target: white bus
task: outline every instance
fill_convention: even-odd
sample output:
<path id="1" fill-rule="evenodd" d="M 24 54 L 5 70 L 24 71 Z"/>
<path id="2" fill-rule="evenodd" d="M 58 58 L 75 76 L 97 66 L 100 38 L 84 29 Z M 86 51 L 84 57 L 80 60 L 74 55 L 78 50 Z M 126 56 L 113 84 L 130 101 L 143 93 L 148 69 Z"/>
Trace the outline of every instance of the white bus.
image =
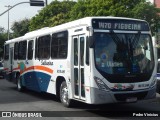
<path id="1" fill-rule="evenodd" d="M 28 33 L 21 37 L 6 41 L 4 46 L 4 65 L 6 73 L 6 79 L 17 84 L 17 89 L 20 91 L 25 88 L 40 92 L 45 92 L 53 94 L 60 98 L 61 102 L 68 107 L 72 105 L 74 100 L 75 100 L 90 104 L 100 104 L 120 102 L 135 102 L 144 99 L 150 99 L 156 96 L 156 69 L 151 32 L 148 24 L 146 21 L 128 18 L 112 17 L 87 17 L 50 28 L 46 28 Z"/>

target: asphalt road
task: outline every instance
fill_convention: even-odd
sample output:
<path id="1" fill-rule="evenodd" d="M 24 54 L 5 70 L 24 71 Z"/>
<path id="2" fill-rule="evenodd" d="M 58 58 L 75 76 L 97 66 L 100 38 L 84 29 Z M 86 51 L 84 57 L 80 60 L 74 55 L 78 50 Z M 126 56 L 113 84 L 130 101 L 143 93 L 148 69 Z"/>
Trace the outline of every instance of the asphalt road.
<path id="1" fill-rule="evenodd" d="M 43 112 L 42 114 L 54 117 L 58 117 L 58 119 L 70 119 L 70 117 L 74 120 L 74 118 L 77 120 L 84 118 L 88 120 L 95 120 L 106 119 L 118 118 L 123 119 L 123 115 L 125 114 L 129 114 L 129 116 L 133 114 L 139 115 L 143 114 L 143 118 L 144 116 L 145 118 L 144 113 L 149 114 L 158 114 L 159 118 L 160 116 L 160 97 L 159 93 L 155 99 L 147 100 L 140 101 L 136 103 L 119 104 L 115 104 L 95 105 L 90 105 L 78 102 L 76 102 L 76 107 L 72 108 L 65 108 L 57 99 L 54 95 L 47 94 L 43 93 L 39 93 L 27 90 L 23 92 L 18 92 L 16 89 L 16 85 L 7 81 L 3 79 L 0 79 L 0 111 L 8 111 L 23 112 L 28 111 L 33 112 L 37 111 L 38 112 Z M 121 117 L 122 112 L 123 114 Z"/>

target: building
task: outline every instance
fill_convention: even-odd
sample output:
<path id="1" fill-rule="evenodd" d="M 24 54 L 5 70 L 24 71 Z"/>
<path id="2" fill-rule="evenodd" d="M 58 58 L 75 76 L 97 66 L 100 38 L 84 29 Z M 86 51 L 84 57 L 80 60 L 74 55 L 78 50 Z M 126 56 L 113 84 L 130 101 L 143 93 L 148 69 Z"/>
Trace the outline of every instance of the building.
<path id="1" fill-rule="evenodd" d="M 155 8 L 159 8 L 160 10 L 160 0 L 153 0 L 153 4 L 157 7 Z M 158 34 L 160 35 L 160 27 L 158 30 Z M 159 14 L 160 16 L 160 13 Z"/>
<path id="2" fill-rule="evenodd" d="M 159 8 L 160 8 L 160 0 L 155 0 L 153 1 L 156 7 Z"/>
<path id="3" fill-rule="evenodd" d="M 157 8 L 160 8 L 160 0 L 145 0 L 148 2 L 152 2 L 150 3 L 155 4 Z"/>

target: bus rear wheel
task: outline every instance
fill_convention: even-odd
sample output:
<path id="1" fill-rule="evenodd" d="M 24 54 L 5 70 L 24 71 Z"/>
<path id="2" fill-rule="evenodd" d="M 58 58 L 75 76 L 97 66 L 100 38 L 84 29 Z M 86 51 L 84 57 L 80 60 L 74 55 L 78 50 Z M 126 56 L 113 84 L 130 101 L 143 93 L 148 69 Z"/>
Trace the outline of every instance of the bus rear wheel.
<path id="1" fill-rule="evenodd" d="M 67 85 L 65 81 L 64 80 L 61 84 L 60 89 L 60 100 L 62 104 L 66 107 L 71 107 L 72 105 L 72 100 L 68 98 L 68 89 Z"/>

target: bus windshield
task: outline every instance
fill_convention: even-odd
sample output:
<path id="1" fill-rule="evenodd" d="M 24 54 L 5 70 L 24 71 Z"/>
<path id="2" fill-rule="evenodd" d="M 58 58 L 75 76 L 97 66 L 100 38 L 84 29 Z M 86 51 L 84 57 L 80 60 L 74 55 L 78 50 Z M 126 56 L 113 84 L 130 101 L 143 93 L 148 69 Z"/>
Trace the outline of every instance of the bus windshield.
<path id="1" fill-rule="evenodd" d="M 96 67 L 99 71 L 101 71 L 111 75 L 114 74 L 121 74 L 119 75 L 131 74 L 152 73 L 154 66 L 154 60 L 152 44 L 151 36 L 149 34 L 133 33 L 111 33 L 95 32 L 94 35 L 95 44 L 94 42 L 95 61 Z"/>

